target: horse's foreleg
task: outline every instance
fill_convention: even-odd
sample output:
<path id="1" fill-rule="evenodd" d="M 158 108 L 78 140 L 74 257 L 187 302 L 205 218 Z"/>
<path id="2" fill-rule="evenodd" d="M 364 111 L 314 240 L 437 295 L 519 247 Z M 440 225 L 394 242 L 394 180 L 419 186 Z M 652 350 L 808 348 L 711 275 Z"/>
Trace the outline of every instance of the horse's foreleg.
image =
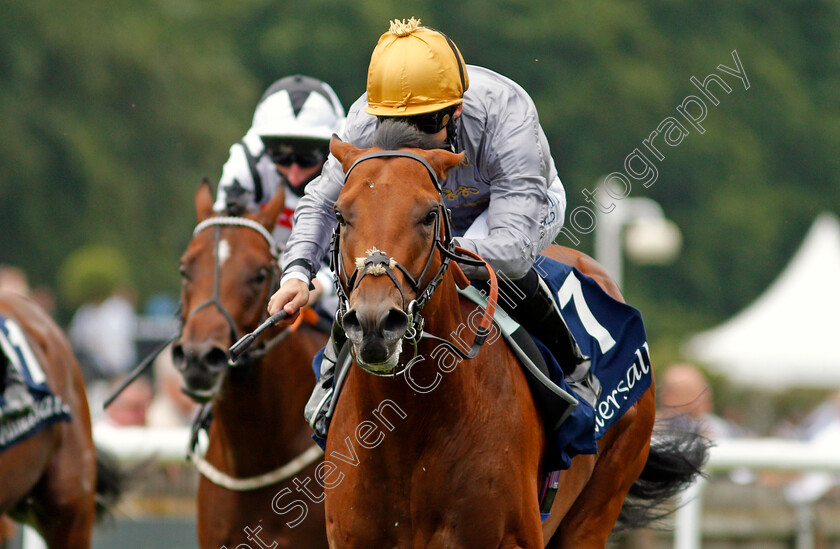
<path id="1" fill-rule="evenodd" d="M 49 549 L 90 549 L 91 545 L 92 531 L 95 518 L 95 504 L 93 494 L 57 492 L 48 487 L 38 495 L 39 504 L 33 507 L 33 512 L 35 521 L 33 525 L 38 530 Z"/>
<path id="2" fill-rule="evenodd" d="M 599 443 L 600 450 L 594 470 L 588 482 L 561 522 L 559 528 L 546 546 L 550 549 L 581 549 L 605 547 L 609 536 L 620 513 L 625 497 L 645 466 L 649 449 L 655 406 L 652 387 L 637 402 L 605 435 Z"/>
<path id="3" fill-rule="evenodd" d="M 81 509 L 87 506 L 85 502 L 68 503 L 65 507 L 53 508 L 51 512 L 37 513 L 38 529 L 49 549 L 89 549 L 91 545 L 91 537 L 94 519 L 93 512 L 88 513 Z"/>
<path id="4" fill-rule="evenodd" d="M 89 549 L 95 516 L 96 462 L 94 447 L 89 435 L 85 436 L 85 426 L 75 421 L 62 424 L 62 443 L 56 452 L 35 492 L 34 497 L 39 503 L 33 509 L 37 527 L 49 549 Z"/>

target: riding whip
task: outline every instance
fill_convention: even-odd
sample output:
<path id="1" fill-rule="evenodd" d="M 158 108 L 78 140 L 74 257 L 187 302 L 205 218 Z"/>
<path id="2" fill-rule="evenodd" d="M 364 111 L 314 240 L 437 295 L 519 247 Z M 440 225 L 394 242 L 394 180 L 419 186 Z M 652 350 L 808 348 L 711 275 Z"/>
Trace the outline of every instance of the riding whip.
<path id="1" fill-rule="evenodd" d="M 277 323 L 285 319 L 289 316 L 284 309 L 271 316 L 252 332 L 244 336 L 232 346 L 229 349 L 230 360 L 235 364 L 239 358 L 253 343 L 260 334 L 267 329 L 273 326 Z"/>

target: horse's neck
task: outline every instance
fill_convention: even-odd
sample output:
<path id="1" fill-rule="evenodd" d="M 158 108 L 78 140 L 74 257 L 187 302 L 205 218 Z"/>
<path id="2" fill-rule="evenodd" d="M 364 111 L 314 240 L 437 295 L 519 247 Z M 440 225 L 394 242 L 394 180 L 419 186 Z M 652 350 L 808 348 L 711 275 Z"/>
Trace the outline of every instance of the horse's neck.
<path id="1" fill-rule="evenodd" d="M 245 468 L 269 465 L 275 466 L 294 457 L 311 444 L 302 417 L 302 411 L 308 394 L 309 380 L 303 379 L 303 375 L 312 375 L 300 364 L 301 345 L 295 339 L 296 334 L 271 350 L 263 359 L 248 367 L 249 371 L 231 372 L 224 382 L 221 393 L 213 404 L 213 418 L 211 426 L 211 444 L 226 449 L 223 453 L 228 459 L 236 456 L 236 467 Z"/>
<path id="2" fill-rule="evenodd" d="M 465 326 L 460 303 L 460 298 L 454 278 L 448 272 L 444 277 L 439 287 L 422 312 L 425 321 L 424 330 L 430 334 L 452 341 L 451 333 L 458 332 L 459 326 Z M 432 352 L 440 343 L 423 341 L 420 346 L 422 351 Z"/>

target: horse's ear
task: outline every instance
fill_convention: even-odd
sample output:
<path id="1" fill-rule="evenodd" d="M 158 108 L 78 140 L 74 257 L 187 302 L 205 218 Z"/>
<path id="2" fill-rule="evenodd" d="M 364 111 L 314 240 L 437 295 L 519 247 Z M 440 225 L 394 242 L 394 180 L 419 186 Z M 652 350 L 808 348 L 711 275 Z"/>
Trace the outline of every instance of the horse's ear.
<path id="1" fill-rule="evenodd" d="M 272 231 L 277 222 L 277 218 L 281 213 L 285 204 L 285 190 L 284 185 L 280 184 L 271 199 L 261 209 L 257 215 L 256 220 L 270 232 Z"/>
<path id="2" fill-rule="evenodd" d="M 455 153 L 442 149 L 422 150 L 423 155 L 433 167 L 441 179 L 445 178 L 448 171 L 462 163 L 465 157 L 465 153 Z"/>
<path id="3" fill-rule="evenodd" d="M 360 157 L 365 151 L 359 149 L 349 143 L 343 141 L 334 133 L 329 144 L 330 152 L 341 162 L 343 170 L 346 173 L 356 159 Z"/>
<path id="4" fill-rule="evenodd" d="M 203 177 L 195 196 L 195 203 L 198 222 L 200 222 L 214 215 L 213 208 L 213 198 L 210 183 L 208 177 Z"/>

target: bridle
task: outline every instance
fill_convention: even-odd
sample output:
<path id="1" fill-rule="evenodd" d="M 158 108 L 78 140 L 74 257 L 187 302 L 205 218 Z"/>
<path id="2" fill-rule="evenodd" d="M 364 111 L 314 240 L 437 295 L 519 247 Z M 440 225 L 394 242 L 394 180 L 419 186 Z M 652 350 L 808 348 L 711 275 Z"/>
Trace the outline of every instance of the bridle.
<path id="1" fill-rule="evenodd" d="M 271 273 L 268 283 L 269 296 L 275 292 L 279 285 L 279 268 L 277 262 L 281 250 L 268 230 L 259 223 L 247 218 L 231 216 L 220 216 L 209 218 L 199 223 L 193 231 L 193 238 L 208 227 L 215 227 L 214 256 L 214 283 L 212 297 L 193 309 L 181 322 L 182 327 L 194 314 L 208 307 L 215 306 L 226 320 L 230 328 L 233 341 L 237 341 L 243 334 L 233 317 L 222 303 L 219 296 L 221 263 L 219 259 L 219 247 L 221 240 L 221 228 L 227 226 L 249 228 L 259 233 L 268 244 L 270 253 L 273 259 Z M 235 362 L 228 360 L 228 365 L 232 367 L 252 364 L 262 359 L 268 351 L 277 345 L 288 336 L 288 329 L 267 341 L 263 341 L 257 346 L 251 348 L 240 358 Z M 267 318 L 267 312 L 263 311 L 260 322 Z"/>
<path id="2" fill-rule="evenodd" d="M 416 278 L 396 259 L 375 248 L 368 250 L 368 255 L 358 262 L 353 272 L 347 275 L 341 256 L 340 223 L 336 224 L 330 246 L 331 267 L 334 273 L 334 283 L 339 302 L 335 320 L 340 325 L 349 308 L 349 296 L 369 274 L 386 274 L 394 284 L 401 295 L 403 311 L 407 316 L 409 326 L 403 339 L 413 345 L 416 357 L 419 339 L 429 339 L 439 342 L 462 359 L 474 359 L 489 333 L 497 299 L 498 286 L 494 271 L 479 256 L 462 248 L 456 247 L 452 238 L 451 212 L 438 200 L 433 242 L 422 271 Z M 475 331 L 476 337 L 470 349 L 466 352 L 447 340 L 423 331 L 424 320 L 420 313 L 442 281 L 451 261 L 486 268 L 490 276 L 491 300 L 480 325 Z M 426 169 L 437 192 L 441 194 L 442 188 L 436 172 L 426 159 L 419 155 L 406 150 L 382 150 L 366 154 L 357 159 L 345 173 L 345 184 L 354 168 L 364 161 L 375 158 L 404 157 L 420 162 Z M 394 274 L 394 268 L 399 270 L 417 297 L 407 304 L 403 286 Z M 430 281 L 421 287 L 430 269 L 436 250 L 442 255 L 441 265 Z M 408 365 L 401 369 L 395 368 L 393 373 L 383 374 L 368 370 L 375 375 L 395 376 L 405 371 Z"/>
<path id="3" fill-rule="evenodd" d="M 322 457 L 323 452 L 318 446 L 312 446 L 284 465 L 265 474 L 244 478 L 234 477 L 215 467 L 197 450 L 199 430 L 206 429 L 205 421 L 209 424 L 209 405 L 204 405 L 201 413 L 194 421 L 188 455 L 200 473 L 211 482 L 228 490 L 240 492 L 258 490 L 288 480 Z M 207 307 L 214 306 L 220 311 L 228 323 L 235 342 L 243 335 L 234 318 L 220 301 L 219 295 L 221 263 L 219 257 L 220 236 L 222 227 L 229 226 L 249 228 L 258 232 L 268 244 L 273 260 L 270 279 L 268 281 L 269 296 L 273 294 L 279 286 L 279 268 L 277 263 L 281 250 L 268 230 L 257 222 L 247 218 L 231 216 L 210 217 L 197 225 L 193 232 L 193 239 L 206 228 L 215 227 L 214 260 L 214 287 L 212 297 L 191 311 L 187 317 L 182 320 L 182 325 L 193 315 Z M 292 330 L 286 329 L 273 338 L 243 352 L 236 361 L 228 359 L 228 366 L 233 367 L 247 366 L 258 362 L 273 348 L 289 336 Z M 265 308 L 260 320 L 260 325 L 268 317 Z"/>

